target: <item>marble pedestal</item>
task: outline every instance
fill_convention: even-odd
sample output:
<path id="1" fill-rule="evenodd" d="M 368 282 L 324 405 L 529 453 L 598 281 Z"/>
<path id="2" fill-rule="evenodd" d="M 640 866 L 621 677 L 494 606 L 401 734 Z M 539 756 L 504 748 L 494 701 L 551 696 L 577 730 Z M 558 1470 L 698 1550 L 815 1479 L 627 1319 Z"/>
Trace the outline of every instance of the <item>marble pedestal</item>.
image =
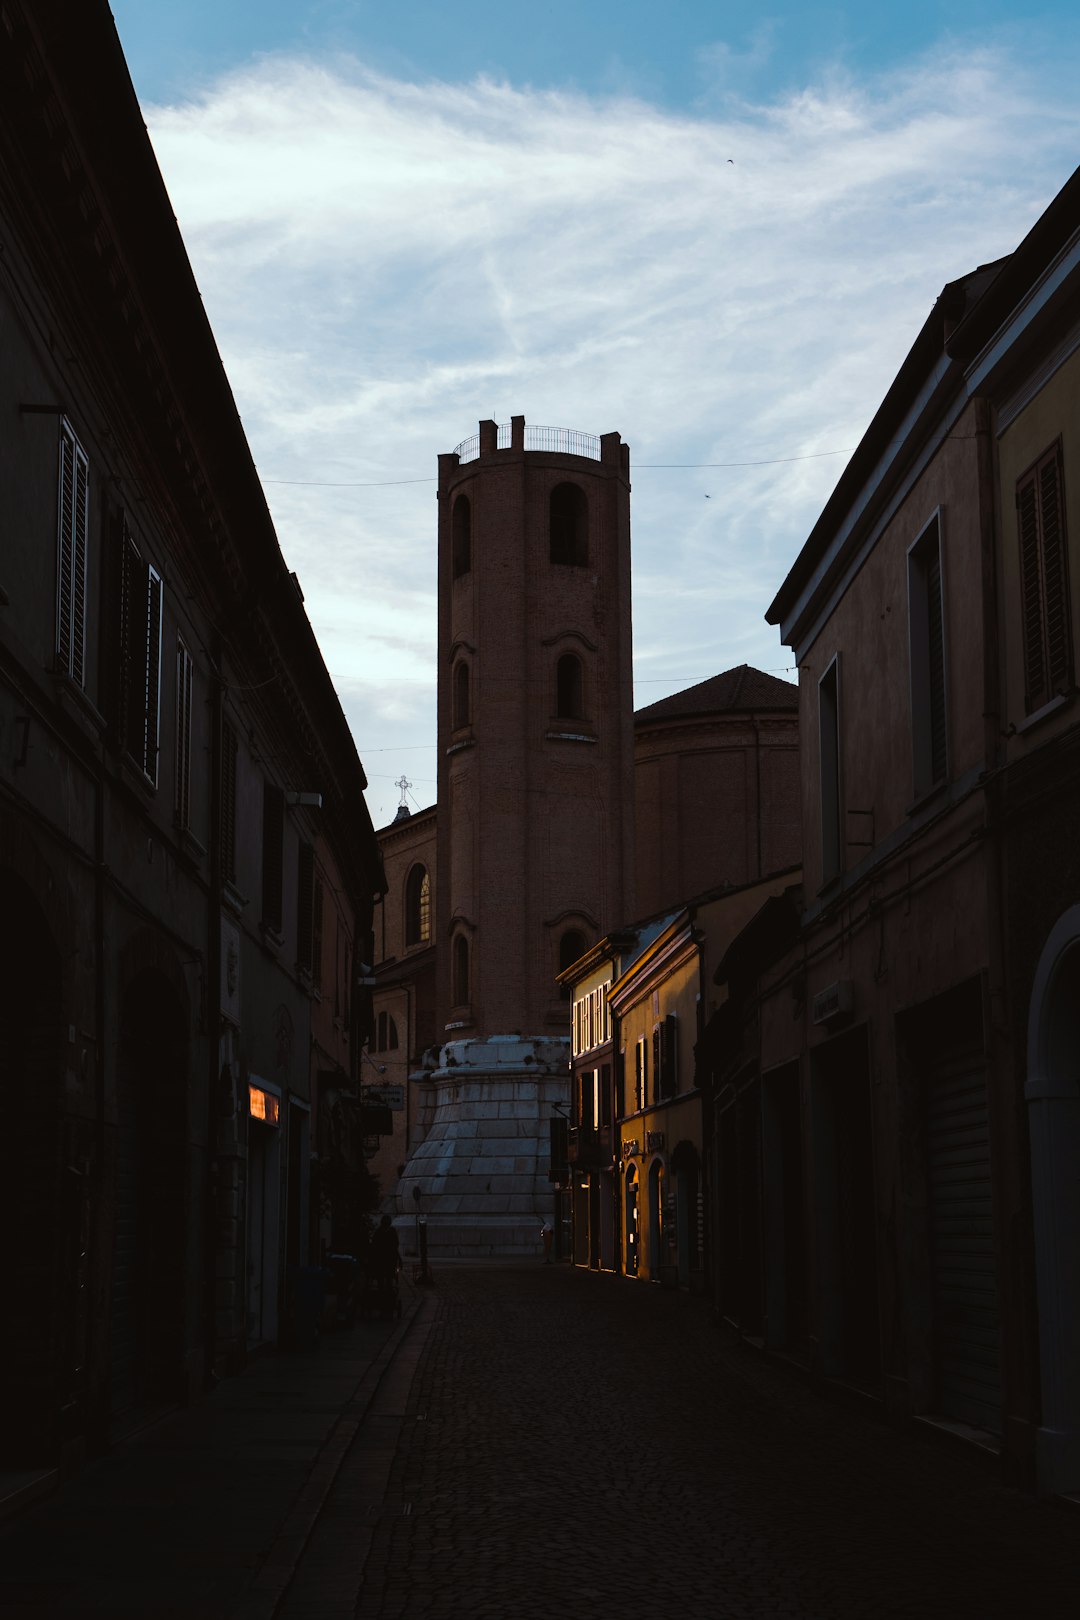
<path id="1" fill-rule="evenodd" d="M 418 1215 L 426 1217 L 429 1256 L 473 1257 L 512 1256 L 536 1258 L 541 1254 L 540 1228 L 545 1218 L 553 1218 L 555 1193 L 548 1178 L 551 1122 L 557 1103 L 565 1118 L 569 1095 L 569 1039 L 513 1037 L 452 1041 L 441 1047 L 438 1067 L 423 1081 L 419 1117 L 427 1126 L 426 1135 L 411 1151 L 397 1189 L 395 1220 L 404 1254 L 416 1254 Z"/>

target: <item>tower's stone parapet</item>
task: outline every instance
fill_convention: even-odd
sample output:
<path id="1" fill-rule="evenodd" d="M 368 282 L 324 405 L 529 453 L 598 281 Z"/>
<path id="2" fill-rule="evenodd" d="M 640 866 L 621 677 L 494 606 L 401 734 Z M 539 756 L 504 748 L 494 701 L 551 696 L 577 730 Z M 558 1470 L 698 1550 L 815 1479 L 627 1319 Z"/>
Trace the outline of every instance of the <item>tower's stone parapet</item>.
<path id="1" fill-rule="evenodd" d="M 425 1219 L 432 1254 L 479 1257 L 539 1254 L 540 1225 L 552 1212 L 552 1189 L 548 1180 L 549 1124 L 556 1104 L 565 1108 L 568 1086 L 569 1040 L 557 1038 L 527 1039 L 515 1036 L 449 1042 L 439 1052 L 439 1065 L 421 1084 L 430 1121 L 427 1135 L 410 1156 L 397 1190 L 398 1220 L 405 1252 L 415 1247 L 414 1223 L 419 1216 Z"/>

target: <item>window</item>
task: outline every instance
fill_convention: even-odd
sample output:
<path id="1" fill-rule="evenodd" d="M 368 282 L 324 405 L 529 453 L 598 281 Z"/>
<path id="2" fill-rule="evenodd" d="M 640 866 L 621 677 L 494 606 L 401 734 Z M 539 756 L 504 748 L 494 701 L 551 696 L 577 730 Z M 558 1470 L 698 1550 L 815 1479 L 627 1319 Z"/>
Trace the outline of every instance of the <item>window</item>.
<path id="1" fill-rule="evenodd" d="M 819 682 L 819 744 L 822 835 L 822 882 L 827 883 L 840 874 L 842 863 L 840 797 L 839 663 L 838 654 Z"/>
<path id="2" fill-rule="evenodd" d="M 455 1006 L 462 1007 L 468 1004 L 470 992 L 469 961 L 469 948 L 468 941 L 461 933 L 454 938 L 452 950 L 452 1001 Z"/>
<path id="3" fill-rule="evenodd" d="M 579 1072 L 576 1098 L 579 1127 L 585 1131 L 593 1131 L 598 1127 L 600 1110 L 599 1095 L 599 1073 L 595 1070 Z"/>
<path id="4" fill-rule="evenodd" d="M 566 931 L 561 937 L 559 943 L 558 970 L 560 974 L 568 968 L 586 952 L 587 944 L 584 935 L 578 930 L 572 929 Z M 561 1000 L 571 1000 L 572 992 L 570 984 L 560 986 Z"/>
<path id="5" fill-rule="evenodd" d="M 283 859 L 284 837 L 284 793 L 268 780 L 263 787 L 262 899 L 262 922 L 270 929 L 280 933 L 282 920 Z"/>
<path id="6" fill-rule="evenodd" d="M 430 936 L 430 876 L 423 865 L 414 865 L 407 876 L 405 900 L 405 943 L 407 947 L 429 942 Z"/>
<path id="7" fill-rule="evenodd" d="M 452 723 L 455 730 L 469 726 L 470 720 L 470 673 L 468 664 L 462 660 L 455 667 L 453 679 L 453 712 Z"/>
<path id="8" fill-rule="evenodd" d="M 648 1049 L 646 1037 L 639 1038 L 635 1046 L 635 1090 L 634 1101 L 635 1111 L 639 1111 L 647 1106 L 648 1100 Z"/>
<path id="9" fill-rule="evenodd" d="M 583 674 L 581 661 L 575 654 L 569 653 L 559 657 L 556 668 L 556 694 L 555 713 L 558 718 L 573 719 L 582 719 L 584 715 L 583 688 Z"/>
<path id="10" fill-rule="evenodd" d="M 160 574 L 143 558 L 126 524 L 121 526 L 119 629 L 119 735 L 124 748 L 150 782 L 156 785 L 158 768 L 162 586 Z"/>
<path id="11" fill-rule="evenodd" d="M 314 925 L 314 849 L 310 843 L 301 842 L 299 846 L 297 876 L 297 965 L 303 970 L 311 972 L 313 960 Z"/>
<path id="12" fill-rule="evenodd" d="M 176 731 L 175 754 L 175 798 L 174 809 L 176 826 L 188 830 L 190 824 L 191 748 L 193 664 L 192 657 L 182 641 L 178 639 L 176 665 Z"/>
<path id="13" fill-rule="evenodd" d="M 324 887 L 322 882 L 317 876 L 313 882 L 312 903 L 312 982 L 314 989 L 321 991 L 323 983 L 323 937 Z M 339 1005 L 337 997 L 337 984 L 335 975 L 335 1016 L 339 1016 Z M 348 1007 L 346 999 L 344 1017 L 348 1023 Z"/>
<path id="14" fill-rule="evenodd" d="M 677 1015 L 670 1013 L 653 1028 L 653 1043 L 654 1100 L 666 1099 L 675 1096 L 678 1090 L 677 1049 Z"/>
<path id="15" fill-rule="evenodd" d="M 81 686 L 85 685 L 86 581 L 88 518 L 88 461 L 69 424 L 62 420 L 60 430 L 58 489 L 58 536 L 56 646 L 57 666 Z"/>
<path id="16" fill-rule="evenodd" d="M 221 741 L 221 782 L 220 827 L 221 871 L 224 881 L 235 883 L 236 875 L 237 755 L 238 751 L 236 731 L 229 719 L 223 719 Z"/>
<path id="17" fill-rule="evenodd" d="M 454 502 L 452 521 L 452 577 L 456 579 L 470 572 L 471 566 L 471 508 L 469 498 L 463 495 Z"/>
<path id="18" fill-rule="evenodd" d="M 551 563 L 566 566 L 585 566 L 588 561 L 588 506 L 584 490 L 576 484 L 562 483 L 551 492 L 549 508 L 549 542 Z"/>
<path id="19" fill-rule="evenodd" d="M 376 1030 L 376 1050 L 380 1052 L 391 1050 L 397 1050 L 399 1043 L 395 1020 L 388 1012 L 382 1011 L 378 1016 Z"/>
<path id="20" fill-rule="evenodd" d="M 1030 714 L 1072 686 L 1073 672 L 1064 495 L 1060 440 L 1018 481 L 1016 496 L 1021 578 L 1023 661 L 1025 685 L 1025 711 Z"/>
<path id="21" fill-rule="evenodd" d="M 945 779 L 947 766 L 945 657 L 939 520 L 936 516 L 908 552 L 909 639 L 914 793 L 918 797 Z"/>

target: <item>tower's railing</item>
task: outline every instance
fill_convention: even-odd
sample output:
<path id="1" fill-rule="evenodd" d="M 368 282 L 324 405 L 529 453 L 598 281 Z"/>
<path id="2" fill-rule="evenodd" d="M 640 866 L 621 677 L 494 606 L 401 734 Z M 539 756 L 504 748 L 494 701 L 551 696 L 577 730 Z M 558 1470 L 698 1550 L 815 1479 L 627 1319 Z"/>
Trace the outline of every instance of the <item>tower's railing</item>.
<path id="1" fill-rule="evenodd" d="M 525 424 L 524 450 L 575 455 L 596 460 L 601 460 L 600 437 L 574 429 Z M 480 435 L 474 434 L 456 446 L 455 452 L 460 463 L 466 463 L 480 456 Z M 507 423 L 498 426 L 497 449 L 506 449 L 511 447 L 511 424 Z"/>

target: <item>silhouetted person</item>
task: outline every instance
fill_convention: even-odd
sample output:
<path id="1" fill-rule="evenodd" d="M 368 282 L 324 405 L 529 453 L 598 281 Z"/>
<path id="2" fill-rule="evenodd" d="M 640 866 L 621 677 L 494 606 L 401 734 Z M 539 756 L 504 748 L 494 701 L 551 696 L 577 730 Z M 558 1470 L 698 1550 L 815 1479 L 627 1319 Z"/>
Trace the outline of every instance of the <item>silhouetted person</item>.
<path id="1" fill-rule="evenodd" d="M 545 1220 L 541 1233 L 544 1255 L 545 1264 L 553 1264 L 552 1251 L 554 1232 L 550 1221 Z"/>

